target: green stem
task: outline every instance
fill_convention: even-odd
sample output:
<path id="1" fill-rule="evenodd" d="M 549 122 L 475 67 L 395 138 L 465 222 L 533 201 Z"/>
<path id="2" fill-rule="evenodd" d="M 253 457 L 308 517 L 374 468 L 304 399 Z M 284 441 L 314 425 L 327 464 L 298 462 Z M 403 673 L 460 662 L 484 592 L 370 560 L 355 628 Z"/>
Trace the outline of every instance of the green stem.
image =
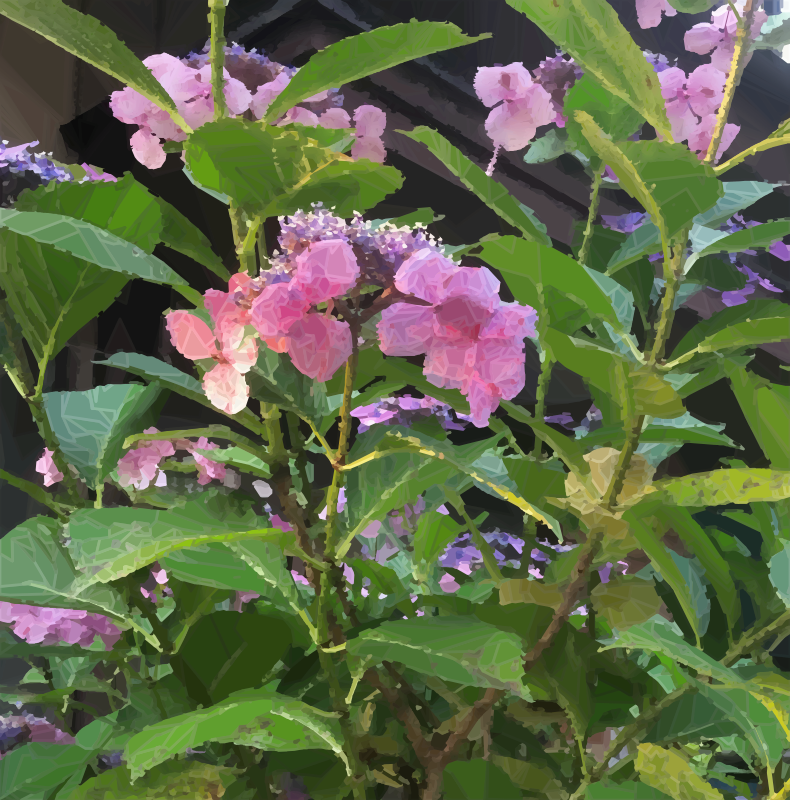
<path id="1" fill-rule="evenodd" d="M 273 462 L 281 462 L 285 460 L 287 456 L 287 452 L 284 443 L 281 425 L 281 413 L 277 405 L 261 402 L 261 413 L 267 434 L 269 448 L 269 459 Z"/>
<path id="2" fill-rule="evenodd" d="M 210 44 L 211 80 L 214 103 L 214 119 L 219 120 L 227 115 L 227 106 L 224 94 L 224 79 L 223 75 L 224 63 L 224 49 L 226 42 L 224 35 L 225 6 L 225 0 L 209 0 L 209 12 L 208 17 L 211 27 Z"/>
<path id="3" fill-rule="evenodd" d="M 543 354 L 543 360 L 537 386 L 537 394 L 534 418 L 540 422 L 544 421 L 546 405 L 546 399 L 551 378 L 554 362 L 549 352 L 544 349 Z M 535 459 L 540 459 L 542 451 L 542 440 L 536 435 L 532 454 Z"/>
<path id="4" fill-rule="evenodd" d="M 595 218 L 596 218 L 600 201 L 600 197 L 599 192 L 605 167 L 602 165 L 601 169 L 595 171 L 592 187 L 590 203 L 586 227 L 582 244 L 577 259 L 580 264 L 586 265 L 590 250 Z"/>
<path id="5" fill-rule="evenodd" d="M 179 439 L 184 439 L 192 437 L 212 437 L 226 440 L 231 442 L 246 452 L 268 463 L 274 460 L 261 452 L 262 448 L 243 436 L 234 432 L 225 426 L 214 425 L 203 428 L 160 432 L 153 434 L 135 434 L 126 438 L 123 445 L 125 449 L 140 441 L 157 441 Z"/>
<path id="6" fill-rule="evenodd" d="M 683 267 L 685 260 L 685 246 L 688 239 L 689 229 L 687 228 L 681 231 L 672 248 L 672 254 L 669 262 L 664 262 L 664 273 L 665 287 L 660 306 L 660 314 L 653 343 L 646 360 L 646 364 L 651 368 L 664 357 L 664 353 L 674 320 L 674 306 L 677 293 L 683 273 Z"/>
<path id="7" fill-rule="evenodd" d="M 777 137 L 771 137 L 760 142 L 744 150 L 723 164 L 715 167 L 714 168 L 715 175 L 719 176 L 727 172 L 742 162 L 748 157 L 755 154 L 781 145 L 790 144 L 790 134 Z"/>
<path id="8" fill-rule="evenodd" d="M 492 549 L 479 530 L 477 526 L 468 514 L 466 510 L 465 504 L 461 497 L 455 492 L 445 489 L 445 493 L 449 500 L 464 520 L 468 527 L 475 545 L 481 553 L 484 565 L 491 579 L 498 585 L 505 579 L 498 566 Z"/>
<path id="9" fill-rule="evenodd" d="M 724 94 L 721 105 L 717 113 L 714 130 L 704 162 L 708 164 L 714 163 L 722 140 L 729 112 L 734 98 L 735 90 L 739 84 L 745 67 L 751 44 L 751 28 L 758 3 L 754 3 L 753 0 L 746 0 L 743 16 L 738 21 L 738 30 L 733 57 L 724 90 Z"/>

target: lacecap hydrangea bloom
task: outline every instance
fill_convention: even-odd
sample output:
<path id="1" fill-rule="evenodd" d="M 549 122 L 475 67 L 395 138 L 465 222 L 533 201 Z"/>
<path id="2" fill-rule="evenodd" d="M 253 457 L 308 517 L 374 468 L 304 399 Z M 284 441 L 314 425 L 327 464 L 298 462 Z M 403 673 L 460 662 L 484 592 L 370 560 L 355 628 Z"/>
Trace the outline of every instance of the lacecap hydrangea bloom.
<path id="1" fill-rule="evenodd" d="M 525 336 L 535 336 L 536 311 L 516 303 L 502 303 L 499 297 L 499 282 L 488 269 L 459 266 L 445 256 L 425 250 L 415 253 L 397 270 L 394 286 L 402 293 L 424 301 L 425 305 L 395 303 L 384 310 L 378 328 L 382 353 L 392 356 L 411 356 L 425 354 L 424 375 L 436 386 L 458 389 L 468 398 L 471 410 L 470 419 L 476 427 L 484 427 L 502 399 L 513 399 L 525 386 Z"/>

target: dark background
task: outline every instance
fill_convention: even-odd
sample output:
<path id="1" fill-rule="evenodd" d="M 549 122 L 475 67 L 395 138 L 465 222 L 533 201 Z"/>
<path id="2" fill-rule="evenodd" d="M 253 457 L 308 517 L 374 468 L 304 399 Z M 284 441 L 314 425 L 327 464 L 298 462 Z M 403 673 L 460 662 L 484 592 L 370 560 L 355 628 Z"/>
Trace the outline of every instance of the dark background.
<path id="1" fill-rule="evenodd" d="M 501 0 L 395 0 L 231 0 L 226 17 L 227 40 L 258 48 L 278 62 L 300 66 L 317 50 L 356 32 L 411 19 L 452 21 L 470 36 L 490 32 L 490 39 L 406 64 L 344 87 L 347 110 L 367 101 L 386 109 L 388 162 L 405 173 L 405 186 L 368 215 L 375 218 L 391 217 L 428 205 L 445 218 L 430 228 L 450 244 L 470 243 L 491 232 L 511 232 L 492 211 L 464 189 L 425 148 L 395 132 L 419 125 L 433 126 L 478 164 L 486 166 L 493 150 L 482 125 L 488 112 L 474 93 L 472 84 L 477 67 L 521 61 L 529 70 L 555 51 L 553 44 L 528 20 Z M 92 163 L 119 177 L 127 172 L 177 207 L 203 230 L 230 267 L 234 259 L 226 208 L 192 187 L 182 172 L 178 155 L 170 155 L 164 167 L 151 172 L 136 161 L 127 142 L 135 129 L 112 118 L 107 96 L 121 85 L 33 33 L 0 16 L 0 137 L 15 145 L 38 138 L 41 149 L 68 163 Z M 111 308 L 77 334 L 58 357 L 48 377 L 49 390 L 82 389 L 125 380 L 123 372 L 93 366 L 91 362 L 115 351 L 133 351 L 178 360 L 163 329 L 162 312 L 176 301 L 167 288 L 132 281 Z M 208 35 L 207 7 L 201 0 L 69 0 L 69 4 L 107 24 L 141 59 L 163 50 L 179 57 L 203 47 Z M 573 157 L 566 156 L 546 165 L 526 165 L 520 152 L 499 155 L 496 177 L 522 202 L 534 209 L 559 247 L 567 249 L 574 237 L 574 224 L 586 217 L 590 181 Z M 758 51 L 747 67 L 729 120 L 742 126 L 729 156 L 764 138 L 790 115 L 790 67 L 773 51 Z M 687 446 L 669 461 L 668 470 L 680 473 L 713 467 L 720 456 L 730 454 L 754 463 L 762 457 L 724 381 L 692 397 L 688 409 L 708 422 L 727 422 L 726 433 L 746 446 L 746 452 Z M 27 479 L 40 480 L 33 468 L 42 447 L 26 408 L 4 375 L 0 379 L 0 466 Z M 689 72 L 707 59 L 683 51 L 683 34 L 693 24 L 709 20 L 709 14 L 666 18 L 658 28 L 643 31 L 637 26 L 633 0 L 615 0 L 612 4 L 640 46 L 668 56 Z M 790 148 L 778 148 L 751 158 L 726 176 L 729 181 L 767 178 L 782 183 L 790 172 Z M 548 392 L 551 412 L 572 411 L 579 420 L 590 404 L 582 381 L 559 369 Z M 27 496 L 0 482 L 0 534 L 10 529 L 38 510 Z M 788 375 L 779 365 L 790 362 L 788 342 L 760 349 L 754 367 L 772 380 L 788 383 Z M 701 294 L 677 314 L 677 337 L 722 306 L 716 296 Z M 161 427 L 187 427 L 212 416 L 180 398 L 170 398 Z M 165 250 L 155 253 L 203 290 L 218 280 L 178 254 Z M 790 201 L 781 188 L 748 214 L 761 221 L 790 215 Z M 638 207 L 623 191 L 605 189 L 600 213 L 617 214 Z M 520 400 L 526 405 L 533 403 L 538 361 L 528 346 L 527 386 Z M 772 258 L 773 283 L 790 289 L 790 266 Z"/>

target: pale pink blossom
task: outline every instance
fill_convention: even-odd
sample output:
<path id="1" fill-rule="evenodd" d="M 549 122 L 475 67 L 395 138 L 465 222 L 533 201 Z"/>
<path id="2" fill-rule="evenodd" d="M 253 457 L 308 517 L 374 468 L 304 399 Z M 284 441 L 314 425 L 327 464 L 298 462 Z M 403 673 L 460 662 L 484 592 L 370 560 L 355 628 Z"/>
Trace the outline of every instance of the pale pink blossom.
<path id="1" fill-rule="evenodd" d="M 267 286 L 254 301 L 252 305 L 250 323 L 264 339 L 275 337 L 284 336 L 296 322 L 302 319 L 309 309 L 311 304 L 299 287 L 294 282 L 274 284 Z"/>
<path id="2" fill-rule="evenodd" d="M 331 108 L 321 114 L 318 120 L 320 126 L 327 129 L 346 129 L 351 127 L 351 119 L 348 113 L 344 110 L 340 108 Z"/>
<path id="3" fill-rule="evenodd" d="M 119 461 L 117 467 L 119 484 L 123 487 L 132 486 L 138 490 L 144 490 L 159 477 L 159 463 L 165 458 L 175 454 L 175 448 L 172 442 L 167 440 L 149 440 L 138 442 L 135 448 L 128 451 Z M 144 430 L 145 434 L 154 434 L 160 432 L 154 427 Z"/>
<path id="4" fill-rule="evenodd" d="M 296 270 L 293 285 L 311 304 L 320 303 L 345 294 L 353 287 L 360 275 L 360 268 L 351 246 L 342 240 L 327 240 L 312 243 L 296 257 Z"/>
<path id="5" fill-rule="evenodd" d="M 380 109 L 371 105 L 362 105 L 355 110 L 354 116 L 356 131 L 356 138 L 350 154 L 355 160 L 365 159 L 378 163 L 383 163 L 386 156 L 386 151 L 381 137 L 386 127 L 386 114 Z"/>
<path id="6" fill-rule="evenodd" d="M 663 14 L 667 16 L 675 16 L 678 12 L 665 0 L 636 0 L 636 9 L 638 22 L 641 28 L 645 29 L 655 27 L 659 25 Z"/>
<path id="7" fill-rule="evenodd" d="M 521 99 L 526 96 L 527 91 L 533 83 L 533 77 L 521 62 L 516 62 L 504 67 L 482 67 L 478 68 L 474 82 L 474 89 L 480 99 L 487 107 L 491 107 L 502 101 L 510 101 Z"/>
<path id="8" fill-rule="evenodd" d="M 460 588 L 460 586 L 455 579 L 450 573 L 445 573 L 439 581 L 439 584 L 442 590 L 446 593 L 452 593 L 457 592 Z"/>
<path id="9" fill-rule="evenodd" d="M 703 117 L 688 140 L 689 148 L 698 153 L 700 160 L 705 158 L 715 128 L 716 114 L 710 114 Z M 733 142 L 740 130 L 740 126 L 730 123 L 726 123 L 723 134 L 716 156 L 717 161 Z"/>
<path id="10" fill-rule="evenodd" d="M 164 165 L 166 158 L 165 152 L 158 136 L 151 133 L 149 129 L 141 128 L 131 137 L 130 142 L 133 154 L 138 161 L 149 169 L 158 169 Z"/>
<path id="11" fill-rule="evenodd" d="M 259 119 L 263 117 L 271 104 L 287 86 L 290 81 L 290 76 L 285 72 L 280 72 L 273 80 L 258 87 L 255 93 L 252 97 L 250 107 L 255 117 Z"/>
<path id="12" fill-rule="evenodd" d="M 237 414 L 246 407 L 249 394 L 249 388 L 243 375 L 236 370 L 232 364 L 218 363 L 214 368 L 205 374 L 203 381 L 204 390 L 209 401 L 217 408 L 229 414 Z"/>
<path id="13" fill-rule="evenodd" d="M 299 107 L 294 107 L 289 110 L 282 119 L 277 124 L 281 126 L 294 123 L 312 127 L 317 127 L 319 124 L 318 116 L 310 110 Z"/>
<path id="14" fill-rule="evenodd" d="M 58 470 L 54 463 L 53 458 L 54 452 L 47 448 L 45 448 L 41 456 L 36 463 L 36 471 L 44 476 L 43 479 L 44 486 L 50 486 L 63 480 L 64 474 Z"/>
<path id="15" fill-rule="evenodd" d="M 383 163 L 386 157 L 386 150 L 381 139 L 373 137 L 358 137 L 352 146 L 351 153 L 351 157 L 355 160 L 366 159 L 375 163 Z"/>
<path id="16" fill-rule="evenodd" d="M 294 364 L 300 372 L 320 382 L 326 382 L 348 360 L 352 351 L 352 335 L 348 323 L 319 314 L 311 314 L 293 325 L 289 331 L 288 352 Z"/>
<path id="17" fill-rule="evenodd" d="M 212 450 L 220 448 L 216 443 L 210 442 L 204 437 L 200 437 L 194 447 L 192 453 L 198 468 L 198 484 L 205 485 L 209 483 L 214 479 L 221 481 L 225 480 L 226 472 L 226 467 L 224 463 L 213 461 L 196 451 L 199 450 Z"/>
<path id="18" fill-rule="evenodd" d="M 729 5 L 725 4 L 712 13 L 711 23 L 702 23 L 694 26 L 685 34 L 684 43 L 687 50 L 702 55 L 711 53 L 711 65 L 727 74 L 731 67 L 737 36 L 737 19 Z M 762 28 L 768 18 L 764 10 L 759 7 L 754 13 L 750 34 L 752 41 L 759 36 Z M 734 4 L 740 15 L 744 13 L 745 0 L 738 0 Z M 746 64 L 750 60 L 752 53 L 746 53 Z"/>

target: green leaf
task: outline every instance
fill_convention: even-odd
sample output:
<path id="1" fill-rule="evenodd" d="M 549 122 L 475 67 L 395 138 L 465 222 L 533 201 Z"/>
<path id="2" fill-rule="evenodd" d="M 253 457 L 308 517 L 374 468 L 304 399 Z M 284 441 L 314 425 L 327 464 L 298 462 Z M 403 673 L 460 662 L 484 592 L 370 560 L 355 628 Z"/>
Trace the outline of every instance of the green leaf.
<path id="1" fill-rule="evenodd" d="M 0 599 L 7 602 L 49 607 L 82 609 L 111 616 L 116 619 L 123 618 L 127 606 L 113 588 L 101 586 L 82 589 L 77 585 L 79 576 L 59 540 L 60 527 L 54 520 L 43 517 L 34 517 L 13 529 L 0 540 Z"/>
<path id="2" fill-rule="evenodd" d="M 168 113 L 175 123 L 188 132 L 191 130 L 179 113 L 174 102 L 152 73 L 116 35 L 96 18 L 73 9 L 60 0 L 0 0 L 0 13 L 21 25 L 34 31 L 63 49 L 120 81 L 136 91 Z"/>
<path id="3" fill-rule="evenodd" d="M 790 542 L 785 541 L 781 543 L 782 549 L 772 557 L 769 563 L 770 577 L 771 584 L 775 587 L 779 596 L 786 605 L 790 608 Z"/>
<path id="4" fill-rule="evenodd" d="M 481 259 L 502 273 L 517 301 L 537 308 L 541 305 L 540 298 L 545 286 L 551 286 L 559 293 L 597 317 L 607 321 L 616 329 L 620 329 L 621 325 L 610 298 L 598 282 L 601 276 L 558 251 L 540 244 L 506 235 L 494 242 L 485 243 L 479 255 Z M 549 313 L 552 318 L 552 307 L 548 306 Z"/>
<path id="5" fill-rule="evenodd" d="M 628 523 L 630 532 L 647 555 L 652 565 L 672 589 L 679 602 L 699 644 L 701 635 L 700 628 L 700 622 L 695 611 L 695 604 L 689 584 L 669 550 L 661 540 L 663 534 L 655 529 L 652 525 L 627 513 L 622 516 Z"/>
<path id="6" fill-rule="evenodd" d="M 617 639 L 607 644 L 604 650 L 619 647 L 634 648 L 662 654 L 693 669 L 702 674 L 710 676 L 728 686 L 745 686 L 745 680 L 734 671 L 725 667 L 699 649 L 690 645 L 672 630 L 673 626 L 661 617 L 632 627 L 625 631 L 619 632 Z"/>
<path id="7" fill-rule="evenodd" d="M 678 800 L 724 800 L 724 796 L 701 778 L 697 774 L 679 752 L 662 748 L 654 744 L 643 743 L 638 746 L 638 753 L 635 765 L 642 782 Z"/>
<path id="8" fill-rule="evenodd" d="M 718 239 L 689 258 L 686 263 L 686 271 L 688 271 L 696 260 L 707 255 L 722 253 L 730 253 L 741 252 L 748 249 L 767 248 L 790 233 L 790 220 L 776 220 L 741 230 Z"/>
<path id="9" fill-rule="evenodd" d="M 790 418 L 790 387 L 769 383 L 742 368 L 731 368 L 728 370 L 731 386 L 739 405 L 760 447 L 774 469 L 790 470 L 790 440 L 787 435 Z"/>
<path id="10" fill-rule="evenodd" d="M 294 751 L 312 749 L 331 750 L 344 761 L 340 728 L 333 716 L 292 698 L 264 689 L 235 692 L 225 702 L 175 717 L 150 726 L 132 738 L 125 749 L 124 757 L 134 779 L 141 777 L 145 772 L 170 758 L 181 755 L 188 748 L 195 749 L 208 742 L 231 743 L 271 751 Z"/>
<path id="11" fill-rule="evenodd" d="M 195 447 L 195 452 L 208 457 L 217 462 L 226 464 L 244 472 L 266 479 L 270 479 L 272 474 L 267 463 L 242 448 L 235 446 L 223 449 L 201 450 Z"/>
<path id="12" fill-rule="evenodd" d="M 51 798 L 53 790 L 71 778 L 74 773 L 83 774 L 86 766 L 96 754 L 73 744 L 60 744 L 37 742 L 30 742 L 5 754 L 0 764 L 0 797 L 4 800 L 32 800 L 36 798 Z"/>
<path id="13" fill-rule="evenodd" d="M 667 242 L 692 221 L 695 216 L 712 208 L 723 194 L 722 184 L 714 175 L 711 167 L 703 164 L 685 145 L 654 141 L 622 142 L 615 146 L 585 112 L 576 112 L 576 118 L 589 142 L 599 157 L 614 170 L 620 179 L 620 186 L 642 204 Z"/>
<path id="14" fill-rule="evenodd" d="M 686 509 L 672 506 L 664 506 L 656 511 L 656 517 L 665 527 L 675 532 L 700 562 L 705 571 L 705 577 L 713 587 L 720 604 L 726 616 L 731 634 L 739 627 L 741 618 L 741 605 L 739 593 L 734 584 L 728 564 L 714 544 L 709 536 Z"/>
<path id="15" fill-rule="evenodd" d="M 446 767 L 443 774 L 443 797 L 447 800 L 520 800 L 522 795 L 505 772 L 495 764 L 483 759 L 474 759 L 469 761 L 456 761 Z"/>
<path id="16" fill-rule="evenodd" d="M 140 421 L 152 407 L 160 394 L 160 387 L 154 384 L 147 387 L 137 384 L 115 384 L 81 392 L 52 392 L 43 394 L 44 410 L 64 456 L 78 471 L 91 488 L 99 486 L 115 467 L 123 451 L 123 442 L 126 436 L 138 429 Z"/>
<path id="17" fill-rule="evenodd" d="M 452 683 L 507 689 L 519 695 L 528 693 L 520 680 L 523 672 L 521 639 L 514 634 L 500 630 L 493 626 L 467 617 L 440 616 L 386 622 L 375 628 L 361 632 L 357 637 L 349 640 L 347 646 L 348 652 L 375 662 L 394 661 L 423 674 L 434 675 Z"/>
<path id="18" fill-rule="evenodd" d="M 557 129 L 551 128 L 544 136 L 540 137 L 531 143 L 524 157 L 525 163 L 532 164 L 545 163 L 554 160 L 563 154 L 571 152 L 575 143 L 569 141 L 567 135 L 563 129 Z"/>
<path id="19" fill-rule="evenodd" d="M 206 397 L 200 382 L 193 377 L 157 358 L 135 353 L 115 353 L 105 360 L 94 362 L 98 364 L 121 369 L 150 381 L 156 381 L 164 388 L 169 389 L 214 411 L 230 418 L 237 420 L 252 430 L 263 433 L 264 427 L 256 415 L 249 409 L 245 409 L 235 415 L 228 415 L 215 408 Z"/>
<path id="20" fill-rule="evenodd" d="M 613 274 L 624 267 L 646 256 L 661 250 L 661 234 L 659 228 L 651 222 L 646 222 L 635 231 L 629 235 L 618 251 L 612 256 L 607 266 L 607 274 Z"/>
<path id="21" fill-rule="evenodd" d="M 612 629 L 620 631 L 645 622 L 657 614 L 663 602 L 657 593 L 653 582 L 625 575 L 619 578 L 614 578 L 605 584 L 601 583 L 590 594 L 595 612 L 603 617 Z"/>
<path id="22" fill-rule="evenodd" d="M 716 256 L 707 256 L 694 262 L 686 274 L 685 279 L 687 283 L 693 283 L 711 287 L 720 291 L 731 291 L 744 288 L 747 282 L 747 276 L 739 271 L 735 265 L 724 259 Z"/>
<path id="23" fill-rule="evenodd" d="M 565 130 L 581 152 L 589 158 L 595 155 L 583 135 L 581 127 L 574 117 L 574 111 L 581 110 L 590 114 L 596 123 L 610 139 L 616 142 L 628 138 L 644 125 L 642 115 L 631 107 L 628 102 L 608 91 L 591 74 L 586 74 L 568 90 L 563 103 L 563 114 L 568 119 Z"/>
<path id="24" fill-rule="evenodd" d="M 195 798 L 220 797 L 223 790 L 229 798 L 229 787 L 236 777 L 232 768 L 217 766 L 196 761 L 179 761 L 162 764 L 147 773 L 143 782 L 132 783 L 131 771 L 125 766 L 115 767 L 91 778 L 70 794 L 64 800 L 145 800 L 165 797 L 169 800 L 195 800 Z"/>
<path id="25" fill-rule="evenodd" d="M 288 625 L 280 619 L 252 614 L 240 614 L 236 611 L 219 611 L 202 618 L 190 629 L 178 653 L 179 664 L 174 668 L 178 676 L 183 670 L 185 681 L 198 680 L 202 692 L 213 704 L 225 700 L 233 691 L 256 688 L 265 676 L 280 660 L 291 646 L 292 637 Z"/>
<path id="26" fill-rule="evenodd" d="M 417 563 L 424 561 L 431 564 L 443 553 L 447 546 L 461 534 L 462 527 L 447 515 L 434 511 L 421 514 L 413 539 L 414 559 Z"/>
<path id="27" fill-rule="evenodd" d="M 656 74 L 646 60 L 641 49 L 633 40 L 620 21 L 616 12 L 605 0 L 559 0 L 555 3 L 547 4 L 538 0 L 507 0 L 508 4 L 528 17 L 560 48 L 571 55 L 584 71 L 595 77 L 610 92 L 628 103 L 663 136 L 671 142 L 671 131 Z"/>
<path id="28" fill-rule="evenodd" d="M 724 193 L 720 200 L 709 210 L 695 217 L 694 221 L 695 225 L 715 227 L 727 221 L 733 214 L 750 206 L 760 199 L 772 193 L 779 184 L 751 181 L 737 181 L 731 182 L 723 181 L 722 186 Z"/>
<path id="29" fill-rule="evenodd" d="M 215 254 L 207 237 L 179 211 L 161 198 L 157 198 L 161 207 L 163 224 L 161 236 L 161 242 L 170 248 L 194 260 L 224 280 L 229 280 L 230 274 L 219 256 Z"/>
<path id="30" fill-rule="evenodd" d="M 590 785 L 585 793 L 589 800 L 670 800 L 670 796 L 647 784 L 631 781 L 627 781 L 619 784 L 597 782 Z"/>
<path id="31" fill-rule="evenodd" d="M 470 37 L 462 33 L 458 27 L 450 23 L 411 20 L 410 22 L 379 28 L 346 38 L 319 51 L 299 71 L 269 108 L 265 117 L 266 122 L 273 122 L 286 111 L 300 102 L 318 93 L 382 71 L 403 63 L 432 54 L 489 38 L 491 34 Z"/>
<path id="32" fill-rule="evenodd" d="M 83 509 L 72 514 L 67 527 L 70 551 L 79 569 L 86 571 L 85 585 L 112 581 L 129 574 L 167 555 L 172 551 L 197 545 L 222 542 L 230 542 L 243 537 L 264 537 L 278 539 L 283 535 L 281 530 L 272 528 L 268 520 L 249 514 L 232 516 L 227 509 L 218 504 L 215 508 L 204 502 L 194 501 L 181 508 L 175 508 L 167 511 L 136 508 Z"/>
<path id="33" fill-rule="evenodd" d="M 540 243 L 550 247 L 551 241 L 545 232 L 538 228 L 530 214 L 526 213 L 523 206 L 499 183 L 486 175 L 485 171 L 468 159 L 446 139 L 434 130 L 424 126 L 420 126 L 409 132 L 398 131 L 408 137 L 427 146 L 431 153 L 439 159 L 451 173 L 461 180 L 464 185 L 504 220 L 518 229 L 527 240 Z"/>

